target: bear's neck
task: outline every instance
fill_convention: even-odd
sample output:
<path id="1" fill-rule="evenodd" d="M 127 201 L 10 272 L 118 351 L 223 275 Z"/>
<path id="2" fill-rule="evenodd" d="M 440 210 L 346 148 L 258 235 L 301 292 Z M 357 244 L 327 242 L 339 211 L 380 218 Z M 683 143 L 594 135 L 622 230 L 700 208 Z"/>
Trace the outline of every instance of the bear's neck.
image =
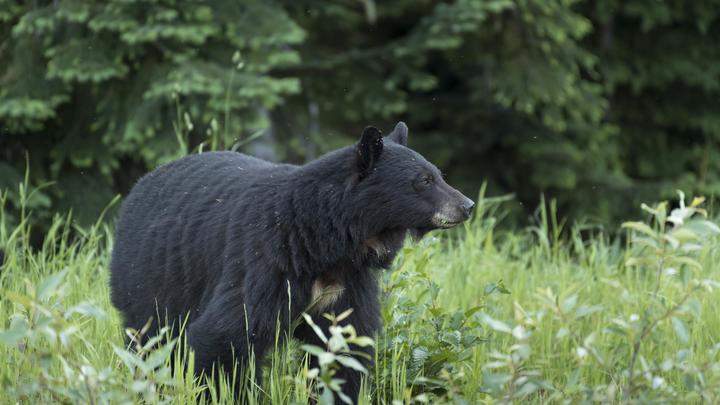
<path id="1" fill-rule="evenodd" d="M 289 269 L 298 275 L 320 272 L 340 266 L 358 268 L 377 267 L 372 260 L 368 261 L 368 249 L 377 248 L 377 245 L 368 246 L 368 241 L 373 242 L 373 231 L 363 218 L 362 210 L 359 210 L 353 198 L 353 183 L 354 179 L 353 150 L 346 148 L 332 153 L 298 168 L 290 179 L 284 199 L 285 206 L 282 211 L 286 213 L 285 221 L 287 234 L 287 261 Z"/>

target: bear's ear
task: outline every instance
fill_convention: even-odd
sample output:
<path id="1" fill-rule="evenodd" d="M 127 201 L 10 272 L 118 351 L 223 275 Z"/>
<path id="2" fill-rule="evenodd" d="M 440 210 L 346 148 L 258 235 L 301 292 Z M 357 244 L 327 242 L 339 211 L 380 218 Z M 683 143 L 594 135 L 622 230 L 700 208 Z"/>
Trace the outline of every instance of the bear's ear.
<path id="1" fill-rule="evenodd" d="M 385 137 L 395 142 L 404 146 L 407 146 L 408 136 L 408 127 L 404 122 L 400 121 L 396 125 L 393 131 Z"/>
<path id="2" fill-rule="evenodd" d="M 367 126 L 363 131 L 359 142 L 356 147 L 357 157 L 357 166 L 359 173 L 359 179 L 361 180 L 370 173 L 373 169 L 382 152 L 383 148 L 382 132 L 378 128 L 371 126 Z"/>

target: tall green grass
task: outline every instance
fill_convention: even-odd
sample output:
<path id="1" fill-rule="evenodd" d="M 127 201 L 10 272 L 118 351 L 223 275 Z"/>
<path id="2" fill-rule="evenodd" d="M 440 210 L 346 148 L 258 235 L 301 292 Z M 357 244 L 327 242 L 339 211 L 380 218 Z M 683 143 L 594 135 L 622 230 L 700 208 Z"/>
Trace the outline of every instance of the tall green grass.
<path id="1" fill-rule="evenodd" d="M 717 290 L 720 266 L 720 230 L 711 222 L 705 221 L 698 201 L 673 214 L 663 203 L 637 212 L 647 221 L 627 223 L 621 238 L 612 239 L 599 228 L 558 222 L 551 204 L 541 204 L 534 227 L 509 231 L 497 228 L 503 212 L 503 200 L 480 197 L 474 219 L 459 231 L 430 234 L 418 243 L 407 243 L 393 269 L 381 275 L 384 328 L 376 340 L 376 366 L 367 373 L 361 404 L 440 403 L 719 403 L 720 395 L 720 302 Z M 31 250 L 25 218 L 6 218 L 0 206 L 0 245 L 7 253 L 0 275 L 0 402 L 7 403 L 232 403 L 226 381 L 218 385 L 196 378 L 183 367 L 169 368 L 172 344 L 160 340 L 146 348 L 127 347 L 120 317 L 110 304 L 108 286 L 108 258 L 112 245 L 111 229 L 100 223 L 90 229 L 76 229 L 68 217 L 57 216 L 41 249 Z M 295 341 L 272 352 L 265 360 L 263 385 L 252 384 L 253 370 L 243 370 L 242 403 L 263 404 L 307 403 L 309 397 L 324 402 L 312 380 L 318 373 L 308 370 L 307 354 Z M 176 359 L 181 365 L 193 359 Z"/>

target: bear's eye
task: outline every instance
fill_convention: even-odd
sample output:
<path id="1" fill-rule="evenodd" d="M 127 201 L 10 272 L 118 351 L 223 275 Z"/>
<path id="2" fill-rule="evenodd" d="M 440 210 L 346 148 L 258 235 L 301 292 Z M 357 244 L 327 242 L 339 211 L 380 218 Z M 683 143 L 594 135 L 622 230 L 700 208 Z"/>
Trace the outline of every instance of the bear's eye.
<path id="1" fill-rule="evenodd" d="M 430 189 L 431 185 L 434 183 L 434 179 L 433 175 L 429 174 L 421 174 L 413 180 L 412 184 L 415 189 L 419 192 L 424 191 Z"/>

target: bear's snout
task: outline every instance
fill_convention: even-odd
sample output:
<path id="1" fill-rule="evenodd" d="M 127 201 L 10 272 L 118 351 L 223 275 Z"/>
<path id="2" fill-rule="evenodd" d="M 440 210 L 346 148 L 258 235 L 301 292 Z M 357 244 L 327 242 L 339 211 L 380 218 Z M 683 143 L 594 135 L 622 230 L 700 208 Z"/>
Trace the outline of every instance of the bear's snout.
<path id="1" fill-rule="evenodd" d="M 440 228 L 451 228 L 460 224 L 470 218 L 475 203 L 472 200 L 466 199 L 468 201 L 464 201 L 460 204 L 446 204 L 437 212 L 433 216 L 431 220 L 432 224 Z"/>
<path id="2" fill-rule="evenodd" d="M 469 219 L 475 206 L 475 202 L 464 195 L 460 192 L 449 185 L 443 182 L 440 187 L 440 193 L 441 197 L 439 203 L 439 208 L 433 215 L 431 219 L 432 225 L 441 228 L 451 228 Z"/>
<path id="3" fill-rule="evenodd" d="M 462 212 L 465 219 L 469 219 L 471 215 L 475 205 L 474 201 L 466 197 L 465 196 L 465 201 L 461 204 L 460 208 Z"/>

